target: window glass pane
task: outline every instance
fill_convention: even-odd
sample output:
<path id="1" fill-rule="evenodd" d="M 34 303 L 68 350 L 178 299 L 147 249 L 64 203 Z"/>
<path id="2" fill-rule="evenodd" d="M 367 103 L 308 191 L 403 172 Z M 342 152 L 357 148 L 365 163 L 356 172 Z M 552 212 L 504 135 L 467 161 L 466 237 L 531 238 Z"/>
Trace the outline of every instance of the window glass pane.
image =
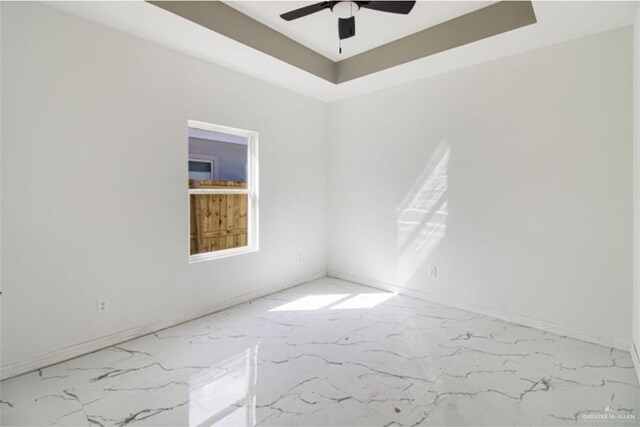
<path id="1" fill-rule="evenodd" d="M 212 169 L 212 165 L 210 162 L 196 161 L 189 161 L 189 171 L 192 172 L 202 172 L 211 173 Z"/>
<path id="2" fill-rule="evenodd" d="M 191 255 L 226 249 L 248 246 L 248 208 L 249 198 L 247 194 L 204 194 L 202 195 L 190 195 L 190 251 Z"/>
<path id="3" fill-rule="evenodd" d="M 206 161 L 189 161 L 189 180 L 211 180 L 214 178 L 213 169 L 213 163 Z"/>
<path id="4" fill-rule="evenodd" d="M 221 184 L 225 187 L 247 188 L 248 141 L 246 137 L 199 129 L 189 128 L 189 188 L 219 188 Z M 203 170 L 205 164 L 209 165 L 207 170 Z"/>

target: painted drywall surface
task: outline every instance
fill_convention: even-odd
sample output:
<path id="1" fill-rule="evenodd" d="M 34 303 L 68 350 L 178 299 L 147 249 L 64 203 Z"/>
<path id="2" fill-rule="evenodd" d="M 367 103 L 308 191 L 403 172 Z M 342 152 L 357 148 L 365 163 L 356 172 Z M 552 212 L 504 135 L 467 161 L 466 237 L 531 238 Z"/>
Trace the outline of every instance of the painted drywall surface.
<path id="1" fill-rule="evenodd" d="M 326 105 L 170 50 L 100 26 L 37 3 L 3 3 L 2 133 L 3 261 L 2 361 L 4 365 L 244 294 L 285 283 L 294 284 L 326 268 Z M 188 265 L 187 123 L 189 119 L 258 131 L 260 136 L 260 252 Z M 96 299 L 107 298 L 110 311 L 96 315 Z"/>
<path id="2" fill-rule="evenodd" d="M 247 149 L 247 145 L 219 142 L 196 138 L 189 138 L 189 153 L 192 154 L 210 156 L 217 156 L 218 160 L 218 180 L 246 182 Z"/>
<path id="3" fill-rule="evenodd" d="M 329 271 L 434 294 L 465 303 L 529 317 L 628 342 L 631 336 L 632 252 L 632 31 L 626 27 L 495 61 L 332 104 L 329 114 Z M 430 276 L 430 266 L 437 267 L 435 279 Z"/>
<path id="4" fill-rule="evenodd" d="M 634 269 L 633 288 L 633 342 L 636 349 L 640 349 L 640 239 L 640 11 L 639 9 L 634 26 L 634 88 L 633 92 L 634 96 L 634 169 L 634 242 L 633 265 Z"/>
<path id="5" fill-rule="evenodd" d="M 2 123 L 2 104 L 1 100 L 3 99 L 2 94 L 2 65 L 3 61 L 2 48 L 3 45 L 2 40 L 2 16 L 3 7 L 0 1 L 0 224 L 2 223 L 2 172 L 1 166 L 2 164 L 2 152 L 3 130 Z M 2 342 L 2 329 L 1 325 L 2 317 L 2 307 L 4 303 L 4 299 L 2 296 L 3 291 L 2 270 L 2 227 L 0 226 L 0 346 Z M 2 353 L 0 350 L 0 367 L 2 364 Z"/>

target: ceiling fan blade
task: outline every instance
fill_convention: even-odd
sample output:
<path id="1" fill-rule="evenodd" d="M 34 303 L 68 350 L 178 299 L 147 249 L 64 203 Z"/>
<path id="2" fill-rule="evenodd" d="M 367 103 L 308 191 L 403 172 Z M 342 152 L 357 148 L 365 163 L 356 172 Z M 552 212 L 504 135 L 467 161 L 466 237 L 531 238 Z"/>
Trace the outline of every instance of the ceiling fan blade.
<path id="1" fill-rule="evenodd" d="M 339 18 L 339 36 L 340 40 L 346 39 L 355 36 L 355 19 L 353 16 L 349 18 Z"/>
<path id="2" fill-rule="evenodd" d="M 374 10 L 385 12 L 400 14 L 406 14 L 410 13 L 414 6 L 417 1 L 379 1 L 374 0 L 370 1 L 359 1 L 358 3 L 361 7 Z"/>
<path id="3" fill-rule="evenodd" d="M 284 13 L 280 15 L 284 20 L 289 21 L 304 17 L 309 15 L 320 11 L 324 9 L 330 8 L 332 2 L 328 1 L 322 1 L 324 2 L 317 3 L 304 7 Z"/>

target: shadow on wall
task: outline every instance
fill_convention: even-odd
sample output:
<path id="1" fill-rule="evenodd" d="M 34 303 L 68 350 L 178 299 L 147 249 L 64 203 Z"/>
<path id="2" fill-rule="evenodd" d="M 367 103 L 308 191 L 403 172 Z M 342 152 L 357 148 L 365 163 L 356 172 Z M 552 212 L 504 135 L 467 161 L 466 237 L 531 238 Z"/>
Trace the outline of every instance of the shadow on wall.
<path id="1" fill-rule="evenodd" d="M 398 254 L 396 283 L 401 286 L 406 284 L 416 271 L 426 260 L 444 236 L 446 231 L 446 222 L 448 214 L 448 202 L 446 197 L 448 186 L 448 173 L 451 147 L 445 139 L 437 147 L 434 153 L 403 201 L 397 210 L 398 242 L 397 241 Z"/>

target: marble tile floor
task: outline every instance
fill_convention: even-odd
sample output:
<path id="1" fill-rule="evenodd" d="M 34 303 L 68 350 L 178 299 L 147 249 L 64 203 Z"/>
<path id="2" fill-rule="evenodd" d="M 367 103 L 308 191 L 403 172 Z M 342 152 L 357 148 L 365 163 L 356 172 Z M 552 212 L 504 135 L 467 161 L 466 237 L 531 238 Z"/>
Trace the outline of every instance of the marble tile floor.
<path id="1" fill-rule="evenodd" d="M 1 425 L 106 425 L 325 426 L 467 425 L 640 425 L 640 390 L 629 353 L 565 337 L 471 313 L 330 278 L 324 278 L 140 338 L 4 381 L 0 385 Z"/>

